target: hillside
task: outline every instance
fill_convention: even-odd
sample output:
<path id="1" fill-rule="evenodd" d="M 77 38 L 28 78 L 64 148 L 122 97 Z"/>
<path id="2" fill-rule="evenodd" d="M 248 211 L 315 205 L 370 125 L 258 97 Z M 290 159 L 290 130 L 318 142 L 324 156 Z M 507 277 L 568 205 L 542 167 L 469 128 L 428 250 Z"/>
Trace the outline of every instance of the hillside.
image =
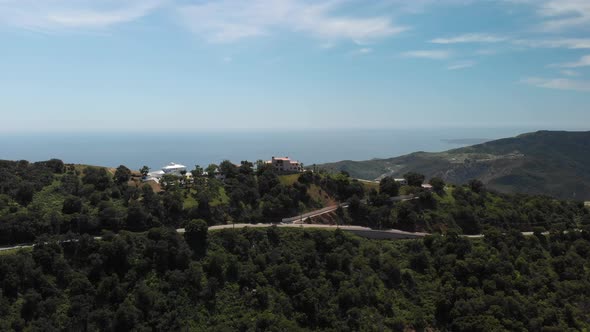
<path id="1" fill-rule="evenodd" d="M 510 193 L 544 194 L 566 199 L 590 200 L 590 132 L 539 131 L 462 148 L 436 153 L 418 152 L 394 158 L 363 161 L 344 161 L 322 165 L 318 167 L 331 171 L 346 171 L 353 177 L 372 180 L 388 175 L 399 177 L 410 171 L 422 173 L 428 178 L 438 176 L 451 183 L 461 184 L 473 179 L 479 179 L 490 188 Z"/>
<path id="2" fill-rule="evenodd" d="M 31 250 L 0 256 L 0 331 L 127 331 L 172 330 L 195 331 L 529 331 L 586 331 L 590 326 L 590 257 L 589 235 L 586 231 L 524 237 L 518 233 L 489 232 L 482 241 L 453 236 L 432 236 L 423 240 L 391 241 L 366 240 L 341 232 L 280 228 L 197 231 L 184 237 L 169 229 L 154 228 L 143 234 L 123 232 L 117 236 L 106 236 L 100 241 L 84 235 L 60 246 L 51 242 L 41 242 Z"/>

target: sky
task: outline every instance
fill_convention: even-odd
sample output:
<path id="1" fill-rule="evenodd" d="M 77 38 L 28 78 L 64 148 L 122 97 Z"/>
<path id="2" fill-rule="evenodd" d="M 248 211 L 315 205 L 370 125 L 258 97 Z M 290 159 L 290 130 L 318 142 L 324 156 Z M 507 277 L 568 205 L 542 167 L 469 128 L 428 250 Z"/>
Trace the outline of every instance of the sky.
<path id="1" fill-rule="evenodd" d="M 588 129 L 590 122 L 590 0 L 315 0 L 0 0 L 0 133 L 57 132 L 148 132 L 259 129 L 287 130 L 310 129 L 477 127 L 527 126 L 542 129 Z"/>

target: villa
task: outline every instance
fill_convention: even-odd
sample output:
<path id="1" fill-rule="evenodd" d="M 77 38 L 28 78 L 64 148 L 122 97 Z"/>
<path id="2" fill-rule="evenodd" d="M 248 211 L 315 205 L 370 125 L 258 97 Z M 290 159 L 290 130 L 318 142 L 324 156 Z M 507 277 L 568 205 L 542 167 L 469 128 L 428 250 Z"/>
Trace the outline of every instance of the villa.
<path id="1" fill-rule="evenodd" d="M 303 171 L 303 164 L 296 160 L 292 160 L 288 157 L 274 157 L 273 155 L 272 160 L 266 162 L 268 164 L 272 164 L 277 172 L 286 173 L 295 173 Z"/>
<path id="2" fill-rule="evenodd" d="M 172 162 L 165 166 L 160 170 L 148 173 L 144 181 L 150 181 L 150 180 L 154 181 L 159 182 L 164 175 L 169 174 L 178 176 L 182 176 L 184 172 L 187 175 L 187 167 L 183 165 Z"/>

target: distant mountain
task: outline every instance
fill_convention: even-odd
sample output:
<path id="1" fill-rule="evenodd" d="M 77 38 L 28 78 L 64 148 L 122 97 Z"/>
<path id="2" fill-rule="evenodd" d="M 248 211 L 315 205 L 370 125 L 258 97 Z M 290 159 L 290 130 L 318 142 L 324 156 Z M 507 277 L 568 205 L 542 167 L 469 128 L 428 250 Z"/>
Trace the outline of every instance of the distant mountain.
<path id="1" fill-rule="evenodd" d="M 542 194 L 567 199 L 590 200 L 590 132 L 538 131 L 538 132 L 523 134 L 513 138 L 502 139 L 439 153 L 418 152 L 394 158 L 363 161 L 343 161 L 320 165 L 318 167 L 331 171 L 346 171 L 354 177 L 362 179 L 373 180 L 389 175 L 400 177 L 410 171 L 418 172 L 430 177 L 439 176 L 448 182 L 460 184 L 478 178 L 490 188 L 505 192 L 515 193 Z"/>

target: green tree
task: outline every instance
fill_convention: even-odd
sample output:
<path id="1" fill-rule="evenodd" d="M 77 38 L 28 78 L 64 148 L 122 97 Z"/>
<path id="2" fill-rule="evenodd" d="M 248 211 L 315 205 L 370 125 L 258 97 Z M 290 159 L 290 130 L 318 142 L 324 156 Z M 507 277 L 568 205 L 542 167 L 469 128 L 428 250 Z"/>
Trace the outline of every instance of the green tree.
<path id="1" fill-rule="evenodd" d="M 207 172 L 207 176 L 211 178 L 215 177 L 215 176 L 218 171 L 218 166 L 215 164 L 209 164 L 205 170 Z"/>
<path id="2" fill-rule="evenodd" d="M 192 219 L 186 227 L 184 236 L 186 241 L 189 246 L 198 257 L 202 257 L 205 255 L 208 242 L 208 225 L 204 220 L 200 219 Z"/>
<path id="3" fill-rule="evenodd" d="M 196 164 L 194 170 L 191 171 L 191 173 L 193 177 L 193 179 L 198 179 L 196 178 L 202 177 L 203 173 L 204 173 L 204 169 L 200 166 Z"/>
<path id="4" fill-rule="evenodd" d="M 434 177 L 430 179 L 429 184 L 432 185 L 433 189 L 435 192 L 440 193 L 444 192 L 444 189 L 446 184 L 444 180 L 442 178 L 438 177 Z"/>
<path id="5" fill-rule="evenodd" d="M 82 200 L 78 197 L 74 196 L 70 196 L 65 199 L 65 200 L 62 207 L 62 212 L 65 214 L 70 214 L 77 213 L 81 212 L 82 208 Z"/>
<path id="6" fill-rule="evenodd" d="M 379 189 L 380 193 L 383 193 L 391 197 L 398 196 L 399 192 L 399 185 L 395 180 L 393 177 L 388 176 L 381 179 L 381 180 L 379 184 Z"/>
<path id="7" fill-rule="evenodd" d="M 468 184 L 471 190 L 476 193 L 481 193 L 485 188 L 484 184 L 480 180 L 474 179 L 472 180 L 470 180 Z"/>
<path id="8" fill-rule="evenodd" d="M 147 177 L 148 173 L 150 172 L 150 168 L 149 167 L 144 165 L 139 171 L 143 178 Z"/>
<path id="9" fill-rule="evenodd" d="M 409 186 L 420 187 L 423 183 L 425 179 L 425 176 L 421 174 L 414 172 L 409 172 L 405 174 L 404 173 L 404 178 L 408 183 Z"/>
<path id="10" fill-rule="evenodd" d="M 178 187 L 180 183 L 180 177 L 176 175 L 172 174 L 165 174 L 160 178 L 159 182 L 161 186 L 163 189 L 168 191 L 175 188 L 179 188 Z"/>
<path id="11" fill-rule="evenodd" d="M 227 178 L 233 178 L 237 176 L 238 172 L 238 168 L 232 162 L 228 160 L 225 160 L 220 163 L 219 168 L 220 171 L 222 175 L 223 175 Z"/>
<path id="12" fill-rule="evenodd" d="M 123 165 L 120 165 L 116 170 L 114 176 L 115 183 L 119 185 L 127 183 L 130 179 L 132 174 L 130 169 Z"/>

